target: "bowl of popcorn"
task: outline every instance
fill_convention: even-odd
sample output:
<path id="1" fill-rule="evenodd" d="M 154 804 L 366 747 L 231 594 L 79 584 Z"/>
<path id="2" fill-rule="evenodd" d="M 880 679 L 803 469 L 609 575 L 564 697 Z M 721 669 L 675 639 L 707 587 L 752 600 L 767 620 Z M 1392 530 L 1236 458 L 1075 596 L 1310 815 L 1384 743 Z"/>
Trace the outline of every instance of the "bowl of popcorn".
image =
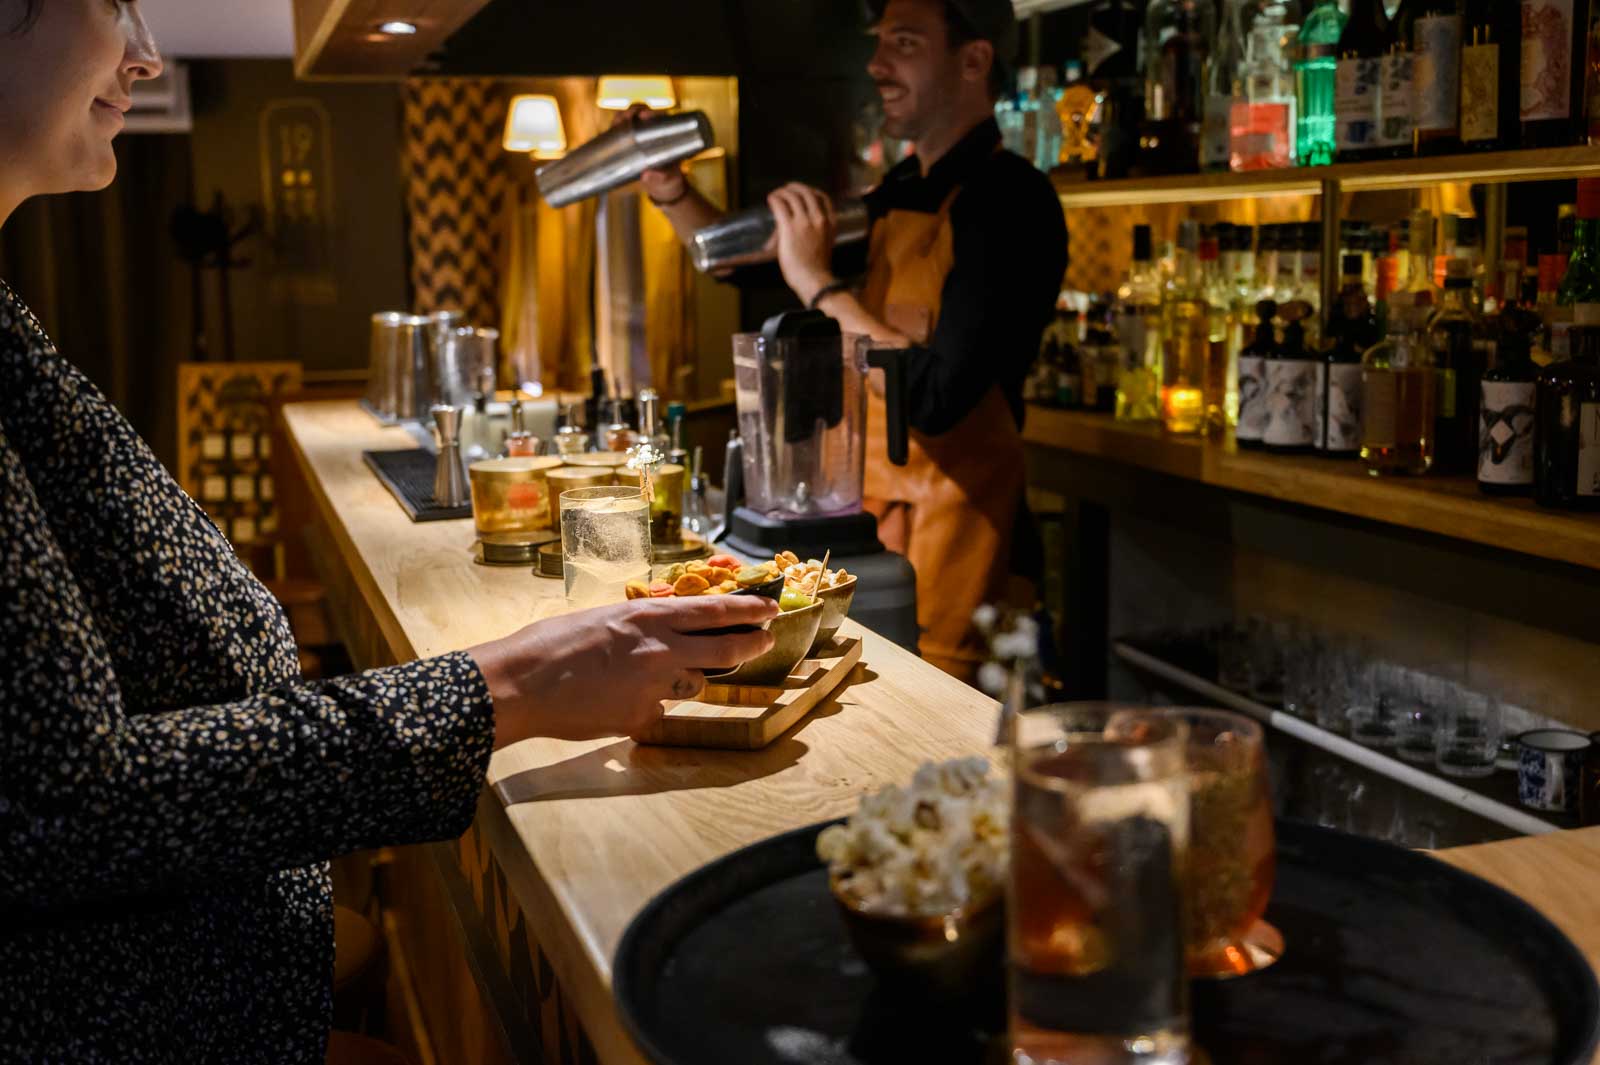
<path id="1" fill-rule="evenodd" d="M 908 787 L 889 786 L 865 797 L 846 823 L 828 827 L 818 837 L 817 854 L 828 865 L 831 889 L 855 948 L 888 989 L 936 1000 L 954 1000 L 999 980 L 1003 972 L 1003 899 L 1009 859 L 1009 797 L 1006 783 L 984 758 L 975 757 L 921 766 Z"/>
<path id="2" fill-rule="evenodd" d="M 811 559 L 802 561 L 792 552 L 786 551 L 775 556 L 776 564 L 786 579 L 785 592 L 792 595 L 812 597 L 823 604 L 822 618 L 812 649 L 817 651 L 830 645 L 849 612 L 855 593 L 858 578 L 841 569 L 825 569 L 823 560 Z"/>

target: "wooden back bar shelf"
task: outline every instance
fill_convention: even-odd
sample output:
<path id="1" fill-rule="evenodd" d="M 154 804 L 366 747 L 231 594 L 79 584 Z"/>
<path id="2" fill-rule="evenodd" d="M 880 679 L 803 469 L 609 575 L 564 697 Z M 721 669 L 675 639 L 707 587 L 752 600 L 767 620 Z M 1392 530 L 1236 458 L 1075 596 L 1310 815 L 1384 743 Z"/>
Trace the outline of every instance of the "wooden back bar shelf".
<path id="1" fill-rule="evenodd" d="M 1231 491 L 1255 495 L 1593 569 L 1600 569 L 1600 516 L 1541 509 L 1529 499 L 1484 496 L 1470 477 L 1374 478 L 1354 459 L 1277 454 L 1238 449 L 1231 436 L 1221 440 L 1169 436 L 1156 425 L 1118 422 L 1105 414 L 1030 407 L 1024 436 L 1029 444 L 1101 458 Z"/>

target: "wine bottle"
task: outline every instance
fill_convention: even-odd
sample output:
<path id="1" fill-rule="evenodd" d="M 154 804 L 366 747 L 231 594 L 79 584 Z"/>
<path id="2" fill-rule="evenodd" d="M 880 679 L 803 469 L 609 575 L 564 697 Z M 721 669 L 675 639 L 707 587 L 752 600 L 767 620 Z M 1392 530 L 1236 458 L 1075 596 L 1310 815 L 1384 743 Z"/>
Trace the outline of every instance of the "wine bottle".
<path id="1" fill-rule="evenodd" d="M 1245 46 L 1242 26 L 1246 0 L 1223 0 L 1220 33 L 1215 47 L 1207 59 L 1205 108 L 1202 129 L 1200 166 L 1205 171 L 1226 171 L 1230 168 L 1232 111 L 1235 104 L 1243 100 L 1243 88 L 1240 80 L 1244 61 Z"/>
<path id="2" fill-rule="evenodd" d="M 1579 143 L 1585 138 L 1584 117 L 1589 34 L 1587 12 L 1588 4 L 1582 0 L 1522 0 L 1519 93 L 1522 147 L 1555 147 Z"/>
<path id="3" fill-rule="evenodd" d="M 1469 263 L 1461 259 L 1450 260 L 1438 310 L 1428 323 L 1428 338 L 1432 351 L 1438 391 L 1435 412 L 1435 470 L 1451 474 L 1467 474 L 1475 471 L 1478 446 L 1479 391 L 1485 350 L 1478 344 L 1480 327 L 1477 313 L 1472 305 L 1472 277 Z"/>
<path id="4" fill-rule="evenodd" d="M 1519 7 L 1496 0 L 1468 0 L 1464 22 L 1460 77 L 1461 141 L 1466 150 L 1498 150 L 1516 146 L 1519 130 L 1521 25 Z"/>
<path id="5" fill-rule="evenodd" d="M 1574 325 L 1569 333 L 1573 357 L 1545 368 L 1536 382 L 1536 403 L 1534 492 L 1536 502 L 1543 506 L 1579 510 L 1600 510 L 1600 326 Z"/>
<path id="6" fill-rule="evenodd" d="M 1197 168 L 1205 85 L 1203 75 L 1210 48 L 1216 34 L 1216 9 L 1211 0 L 1153 0 L 1147 10 L 1144 33 L 1145 79 L 1145 110 L 1140 157 L 1137 166 L 1144 172 L 1158 174 L 1192 172 Z"/>
<path id="7" fill-rule="evenodd" d="M 1531 341 L 1540 324 L 1537 317 L 1523 308 L 1511 306 L 1501 312 L 1495 365 L 1483 374 L 1477 480 L 1481 492 L 1492 495 L 1528 495 L 1532 490 L 1534 474 L 1534 429 L 1538 368 L 1531 358 Z"/>
<path id="8" fill-rule="evenodd" d="M 1349 18 L 1339 41 L 1335 107 L 1336 113 L 1336 147 L 1340 161 L 1354 161 L 1376 157 L 1380 152 L 1379 144 L 1382 78 L 1382 59 L 1388 43 L 1390 27 L 1382 0 L 1354 0 Z"/>
<path id="9" fill-rule="evenodd" d="M 1379 158 L 1408 157 L 1414 150 L 1416 122 L 1415 59 L 1412 43 L 1416 5 L 1421 0 L 1402 0 L 1389 19 L 1388 36 L 1380 66 L 1380 101 L 1379 124 L 1373 156 Z"/>
<path id="10" fill-rule="evenodd" d="M 1239 447 L 1258 448 L 1263 446 L 1267 419 L 1265 388 L 1265 362 L 1276 354 L 1277 347 L 1273 320 L 1277 313 L 1277 304 L 1270 299 L 1264 299 L 1256 304 L 1257 323 L 1252 340 L 1241 349 L 1238 361 L 1238 418 L 1235 436 Z"/>
<path id="11" fill-rule="evenodd" d="M 1098 137 L 1094 176 L 1107 179 L 1127 177 L 1136 161 L 1138 150 L 1138 131 L 1143 119 L 1143 97 L 1138 61 L 1139 39 L 1143 18 L 1142 10 L 1131 0 L 1100 0 L 1091 8 L 1087 30 L 1081 46 L 1089 85 L 1099 97 L 1095 126 Z"/>
<path id="12" fill-rule="evenodd" d="M 1332 341 L 1324 357 L 1320 416 L 1323 429 L 1318 446 L 1318 451 L 1331 456 L 1353 456 L 1360 451 L 1362 357 L 1365 351 L 1378 342 L 1377 325 L 1363 279 L 1364 260 L 1360 254 L 1349 254 L 1342 258 L 1340 297 L 1332 314 L 1326 335 Z"/>
<path id="13" fill-rule="evenodd" d="M 1462 33 L 1462 18 L 1457 0 L 1424 0 L 1414 22 L 1412 43 L 1415 52 L 1414 91 L 1416 122 L 1415 146 L 1418 155 L 1446 154 L 1460 149 L 1460 68 Z"/>
<path id="14" fill-rule="evenodd" d="M 1264 395 L 1268 417 L 1262 439 L 1268 450 L 1280 452 L 1302 452 L 1316 448 L 1322 433 L 1320 409 L 1324 363 L 1307 349 L 1305 319 L 1312 311 L 1304 301 L 1294 301 L 1278 310 L 1285 323 L 1282 342 L 1264 362 L 1265 376 Z"/>

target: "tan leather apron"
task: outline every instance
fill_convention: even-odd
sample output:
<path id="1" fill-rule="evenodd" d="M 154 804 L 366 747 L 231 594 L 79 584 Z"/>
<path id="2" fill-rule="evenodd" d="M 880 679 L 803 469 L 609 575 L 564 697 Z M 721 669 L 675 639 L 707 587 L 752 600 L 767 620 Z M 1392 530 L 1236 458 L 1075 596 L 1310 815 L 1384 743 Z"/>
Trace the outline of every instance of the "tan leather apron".
<path id="1" fill-rule="evenodd" d="M 878 518 L 881 539 L 889 549 L 904 554 L 915 567 L 922 654 L 928 661 L 970 683 L 984 657 L 984 645 L 970 622 L 975 608 L 986 602 L 998 602 L 1006 598 L 1012 533 L 1025 483 L 1023 444 L 1012 413 L 998 384 L 952 430 L 933 437 L 912 430 L 907 466 L 897 468 L 888 461 L 884 430 L 885 404 L 876 391 L 869 389 L 865 492 L 865 508 Z M 863 301 L 866 309 L 919 345 L 928 344 L 938 320 L 945 281 L 954 261 L 950 210 L 961 189 L 956 187 L 935 214 L 894 210 L 874 224 L 869 247 L 869 267 Z"/>

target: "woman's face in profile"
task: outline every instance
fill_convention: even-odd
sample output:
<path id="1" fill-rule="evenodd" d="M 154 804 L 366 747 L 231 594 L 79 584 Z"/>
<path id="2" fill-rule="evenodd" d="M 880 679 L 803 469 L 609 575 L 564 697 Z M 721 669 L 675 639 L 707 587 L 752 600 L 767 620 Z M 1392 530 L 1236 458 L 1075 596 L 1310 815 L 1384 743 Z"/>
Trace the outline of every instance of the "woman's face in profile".
<path id="1" fill-rule="evenodd" d="M 158 76 L 163 65 L 135 0 L 34 0 L 35 19 L 24 26 L 27 0 L 0 0 L 0 181 L 26 196 L 105 188 L 117 173 L 112 140 L 122 129 L 134 81 Z"/>

